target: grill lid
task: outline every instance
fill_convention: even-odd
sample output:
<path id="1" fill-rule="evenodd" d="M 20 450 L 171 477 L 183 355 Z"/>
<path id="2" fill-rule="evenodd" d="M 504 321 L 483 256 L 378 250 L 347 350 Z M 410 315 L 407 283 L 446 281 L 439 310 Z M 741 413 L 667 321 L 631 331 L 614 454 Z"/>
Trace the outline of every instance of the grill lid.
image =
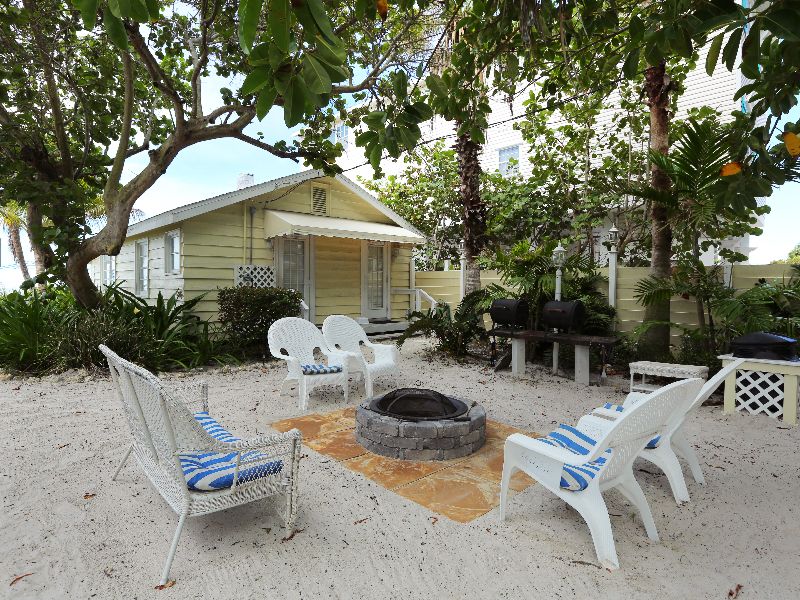
<path id="1" fill-rule="evenodd" d="M 793 338 L 765 332 L 754 332 L 739 337 L 731 341 L 731 348 L 733 356 L 744 358 L 749 358 L 793 361 L 797 360 L 795 347 L 797 342 Z"/>

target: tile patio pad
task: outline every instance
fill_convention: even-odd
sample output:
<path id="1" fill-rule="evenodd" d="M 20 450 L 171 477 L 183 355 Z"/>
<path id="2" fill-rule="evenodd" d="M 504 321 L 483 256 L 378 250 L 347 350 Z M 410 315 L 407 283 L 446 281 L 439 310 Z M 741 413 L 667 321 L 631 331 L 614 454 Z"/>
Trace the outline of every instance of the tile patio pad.
<path id="1" fill-rule="evenodd" d="M 297 427 L 302 433 L 304 443 L 312 449 L 339 462 L 350 470 L 357 472 L 399 495 L 458 522 L 466 523 L 499 506 L 503 456 L 503 442 L 508 435 L 526 432 L 492 420 L 487 420 L 485 445 L 478 451 L 466 457 L 447 461 L 413 461 L 393 459 L 367 452 L 355 439 L 355 408 L 350 407 L 324 414 L 315 413 L 274 422 L 270 426 L 281 433 Z M 515 492 L 522 491 L 535 482 L 521 471 L 512 476 L 511 488 Z"/>

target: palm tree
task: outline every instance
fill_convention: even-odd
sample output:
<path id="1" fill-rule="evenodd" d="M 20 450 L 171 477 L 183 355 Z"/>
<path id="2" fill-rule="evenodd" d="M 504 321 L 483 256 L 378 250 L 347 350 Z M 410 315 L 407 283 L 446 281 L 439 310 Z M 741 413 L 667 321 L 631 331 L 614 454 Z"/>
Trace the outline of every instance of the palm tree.
<path id="1" fill-rule="evenodd" d="M 30 279 L 30 276 L 21 241 L 21 230 L 25 229 L 24 209 L 16 202 L 11 200 L 0 206 L 0 222 L 9 234 L 9 246 L 11 251 L 12 257 L 19 267 L 25 280 Z"/>

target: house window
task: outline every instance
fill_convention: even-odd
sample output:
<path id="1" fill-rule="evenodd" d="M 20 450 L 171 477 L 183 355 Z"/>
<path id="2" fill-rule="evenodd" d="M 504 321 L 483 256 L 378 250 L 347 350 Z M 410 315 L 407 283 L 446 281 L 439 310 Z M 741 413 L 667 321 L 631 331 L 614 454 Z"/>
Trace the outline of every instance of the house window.
<path id="1" fill-rule="evenodd" d="M 168 274 L 179 274 L 181 266 L 180 258 L 180 232 L 178 231 L 167 233 L 165 241 L 166 256 L 165 259 L 165 272 Z"/>
<path id="2" fill-rule="evenodd" d="M 503 176 L 508 176 L 518 173 L 519 152 L 520 148 L 519 145 L 515 145 L 504 148 L 498 150 L 498 160 L 499 164 L 498 169 Z"/>
<path id="3" fill-rule="evenodd" d="M 344 151 L 347 151 L 348 147 L 349 137 L 349 127 L 345 124 L 338 124 L 334 129 L 330 137 L 330 141 L 335 144 L 339 142 L 342 146 Z"/>
<path id="4" fill-rule="evenodd" d="M 103 258 L 103 283 L 107 286 L 112 285 L 116 280 L 116 257 L 105 255 Z"/>
<path id="5" fill-rule="evenodd" d="M 135 242 L 135 290 L 137 295 L 146 295 L 148 291 L 149 270 L 148 243 L 146 239 Z"/>

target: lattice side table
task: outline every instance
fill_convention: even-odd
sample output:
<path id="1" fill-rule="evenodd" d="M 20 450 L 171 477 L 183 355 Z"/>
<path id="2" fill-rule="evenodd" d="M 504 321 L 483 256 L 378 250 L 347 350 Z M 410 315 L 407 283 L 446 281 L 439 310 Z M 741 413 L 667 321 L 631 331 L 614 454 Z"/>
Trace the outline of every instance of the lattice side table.
<path id="1" fill-rule="evenodd" d="M 750 414 L 765 414 L 771 417 L 781 419 L 787 424 L 796 425 L 798 404 L 798 381 L 800 377 L 800 362 L 760 359 L 748 359 L 726 378 L 724 396 L 724 413 L 731 414 L 735 411 L 746 412 Z M 736 359 L 731 355 L 719 356 L 724 366 Z"/>

